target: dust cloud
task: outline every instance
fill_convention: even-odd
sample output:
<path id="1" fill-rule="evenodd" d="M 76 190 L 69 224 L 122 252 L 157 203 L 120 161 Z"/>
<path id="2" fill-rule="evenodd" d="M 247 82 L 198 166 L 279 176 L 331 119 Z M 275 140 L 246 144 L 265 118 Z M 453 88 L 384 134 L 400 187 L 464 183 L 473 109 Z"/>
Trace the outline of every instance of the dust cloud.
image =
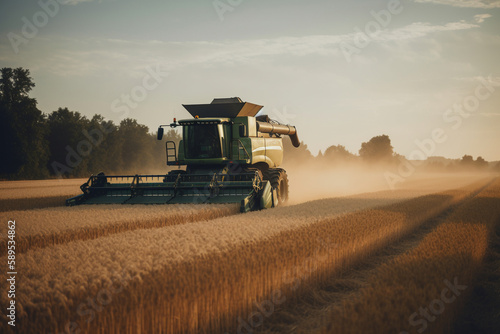
<path id="1" fill-rule="evenodd" d="M 424 171 L 418 171 L 399 182 L 392 189 L 386 178 L 386 173 L 392 170 L 381 166 L 374 166 L 370 167 L 359 165 L 336 166 L 334 167 L 316 166 L 312 165 L 284 166 L 288 176 L 289 184 L 289 205 L 297 204 L 314 200 L 336 197 L 341 197 L 366 193 L 379 192 L 385 192 L 390 195 L 407 190 L 412 191 L 420 191 L 424 194 L 462 187 L 485 178 L 492 177 L 491 173 L 484 172 L 454 173 L 436 173 Z"/>

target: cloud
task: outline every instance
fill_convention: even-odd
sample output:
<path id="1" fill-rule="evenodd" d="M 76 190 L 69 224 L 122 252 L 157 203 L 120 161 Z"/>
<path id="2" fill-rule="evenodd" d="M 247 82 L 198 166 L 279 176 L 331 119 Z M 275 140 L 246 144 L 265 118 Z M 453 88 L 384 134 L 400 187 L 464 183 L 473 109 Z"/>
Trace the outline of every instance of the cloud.
<path id="1" fill-rule="evenodd" d="M 67 5 L 76 5 L 80 3 L 87 2 L 91 2 L 95 0 L 64 0 L 60 3 Z M 102 0 L 99 0 L 99 2 L 102 2 Z"/>
<path id="2" fill-rule="evenodd" d="M 388 41 L 393 40 L 408 39 L 412 39 L 426 36 L 435 33 L 449 31 L 467 30 L 480 27 L 479 25 L 462 21 L 458 22 L 454 22 L 448 23 L 444 25 L 432 25 L 428 23 L 422 22 L 413 23 L 409 25 L 384 34 L 379 39 Z"/>
<path id="3" fill-rule="evenodd" d="M 313 35 L 298 37 L 282 37 L 267 39 L 228 41 L 201 41 L 169 42 L 153 40 L 147 41 L 132 41 L 112 39 L 56 39 L 48 37 L 39 37 L 32 41 L 29 47 L 36 51 L 37 57 L 34 57 L 32 52 L 24 52 L 14 56 L 7 44 L 0 44 L 0 59 L 12 67 L 29 63 L 33 69 L 45 69 L 57 75 L 85 76 L 91 74 L 98 74 L 104 71 L 122 71 L 126 68 L 131 76 L 139 75 L 146 66 L 152 64 L 163 64 L 166 69 L 170 71 L 186 66 L 197 65 L 207 67 L 219 65 L 232 66 L 248 63 L 253 64 L 275 60 L 277 56 L 284 57 L 343 57 L 339 47 L 343 43 L 352 43 L 359 32 L 334 35 Z M 398 29 L 382 31 L 371 39 L 371 43 L 384 45 L 392 41 L 405 41 L 413 44 L 412 40 L 438 33 L 466 30 L 480 27 L 477 23 L 460 21 L 440 25 L 418 22 Z"/>
<path id="4" fill-rule="evenodd" d="M 353 33 L 337 35 L 315 35 L 300 37 L 282 37 L 271 39 L 248 40 L 233 42 L 190 42 L 182 43 L 178 45 L 181 49 L 184 48 L 191 50 L 205 50 L 191 61 L 202 63 L 207 62 L 242 62 L 259 57 L 265 57 L 277 55 L 304 56 L 312 55 L 329 56 L 341 56 L 339 45 L 342 43 L 351 43 L 359 33 L 354 31 Z M 444 25 L 432 25 L 428 23 L 419 22 L 397 29 L 390 31 L 382 31 L 370 40 L 382 43 L 401 40 L 409 40 L 424 37 L 436 33 L 473 29 L 479 27 L 478 24 L 462 21 L 448 23 Z"/>
<path id="5" fill-rule="evenodd" d="M 474 18 L 477 23 L 482 23 L 488 18 L 492 17 L 492 15 L 488 14 L 477 14 L 479 15 L 475 15 Z"/>
<path id="6" fill-rule="evenodd" d="M 471 8 L 480 8 L 487 9 L 496 8 L 500 8 L 500 1 L 496 0 L 415 0 L 415 2 L 420 3 L 431 3 L 443 5 L 447 5 L 456 7 Z"/>

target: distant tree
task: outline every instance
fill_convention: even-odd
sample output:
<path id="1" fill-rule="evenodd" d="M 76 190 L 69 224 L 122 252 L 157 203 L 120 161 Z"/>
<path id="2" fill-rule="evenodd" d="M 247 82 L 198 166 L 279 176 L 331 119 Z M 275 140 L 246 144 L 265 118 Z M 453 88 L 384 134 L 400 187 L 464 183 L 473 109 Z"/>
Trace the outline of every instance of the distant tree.
<path id="1" fill-rule="evenodd" d="M 48 158 L 48 147 L 45 138 L 45 120 L 43 114 L 37 107 L 37 100 L 29 97 L 29 93 L 35 85 L 28 69 L 20 68 L 2 68 L 0 82 L 0 154 L 3 159 L 0 169 L 0 174 L 9 178 L 25 178 L 30 179 L 47 177 L 46 163 Z"/>
<path id="2" fill-rule="evenodd" d="M 472 156 L 470 155 L 464 155 L 461 159 L 460 161 L 460 165 L 463 167 L 472 167 L 474 164 L 474 160 Z"/>
<path id="3" fill-rule="evenodd" d="M 451 160 L 441 156 L 431 156 L 426 159 L 424 167 L 431 171 L 445 171 L 449 170 L 448 166 L 451 164 Z"/>
<path id="4" fill-rule="evenodd" d="M 382 135 L 371 138 L 370 141 L 362 143 L 361 148 L 359 151 L 359 154 L 362 159 L 369 162 L 387 162 L 393 160 L 393 149 L 390 138 L 386 135 Z"/>
<path id="5" fill-rule="evenodd" d="M 84 135 L 84 131 L 88 129 L 89 125 L 89 120 L 79 112 L 71 111 L 67 108 L 60 108 L 49 115 L 47 120 L 48 130 L 48 137 L 50 149 L 50 158 L 48 164 L 49 171 L 57 176 L 86 176 L 88 172 L 87 166 L 89 158 L 93 148 L 88 142 Z"/>
<path id="6" fill-rule="evenodd" d="M 117 172 L 121 163 L 121 142 L 118 137 L 117 131 L 118 127 L 111 121 L 106 121 L 103 116 L 97 114 L 92 117 L 87 128 L 84 132 L 86 139 L 92 143 L 93 148 L 88 160 L 87 167 L 89 173 L 94 175 L 103 172 L 110 174 Z"/>
<path id="7" fill-rule="evenodd" d="M 152 137 L 147 126 L 138 123 L 137 120 L 128 118 L 122 121 L 119 126 L 117 133 L 119 139 L 121 143 L 121 170 L 125 172 L 140 173 L 143 171 L 146 166 L 151 166 L 153 159 L 153 148 Z"/>
<path id="8" fill-rule="evenodd" d="M 488 162 L 484 160 L 485 159 L 480 156 L 478 158 L 477 156 L 475 163 L 476 167 L 481 168 L 486 168 L 488 166 Z"/>
<path id="9" fill-rule="evenodd" d="M 324 158 L 329 162 L 343 162 L 352 161 L 357 158 L 356 157 L 355 155 L 348 151 L 345 147 L 341 145 L 337 145 L 337 146 L 334 145 L 327 148 L 324 154 Z"/>

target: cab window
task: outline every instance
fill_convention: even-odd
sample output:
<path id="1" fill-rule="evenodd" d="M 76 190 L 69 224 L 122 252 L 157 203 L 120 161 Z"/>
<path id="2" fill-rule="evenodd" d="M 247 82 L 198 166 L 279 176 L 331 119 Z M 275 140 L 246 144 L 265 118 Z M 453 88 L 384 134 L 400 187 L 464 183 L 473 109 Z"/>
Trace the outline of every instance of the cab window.
<path id="1" fill-rule="evenodd" d="M 184 131 L 185 141 L 187 144 L 185 147 L 185 156 L 189 159 L 201 159 L 222 158 L 220 135 L 219 136 L 218 126 L 214 124 L 207 125 L 203 125 L 187 125 Z"/>

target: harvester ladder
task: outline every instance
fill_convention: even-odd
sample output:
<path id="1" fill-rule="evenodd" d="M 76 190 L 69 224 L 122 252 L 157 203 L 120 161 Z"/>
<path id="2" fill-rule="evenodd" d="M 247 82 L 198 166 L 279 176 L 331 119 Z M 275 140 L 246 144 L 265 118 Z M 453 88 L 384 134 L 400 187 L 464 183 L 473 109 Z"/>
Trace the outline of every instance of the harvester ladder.
<path id="1" fill-rule="evenodd" d="M 178 161 L 177 156 L 176 143 L 173 141 L 167 141 L 166 144 L 166 151 L 167 161 L 167 165 L 174 164 L 172 165 L 176 165 Z"/>

